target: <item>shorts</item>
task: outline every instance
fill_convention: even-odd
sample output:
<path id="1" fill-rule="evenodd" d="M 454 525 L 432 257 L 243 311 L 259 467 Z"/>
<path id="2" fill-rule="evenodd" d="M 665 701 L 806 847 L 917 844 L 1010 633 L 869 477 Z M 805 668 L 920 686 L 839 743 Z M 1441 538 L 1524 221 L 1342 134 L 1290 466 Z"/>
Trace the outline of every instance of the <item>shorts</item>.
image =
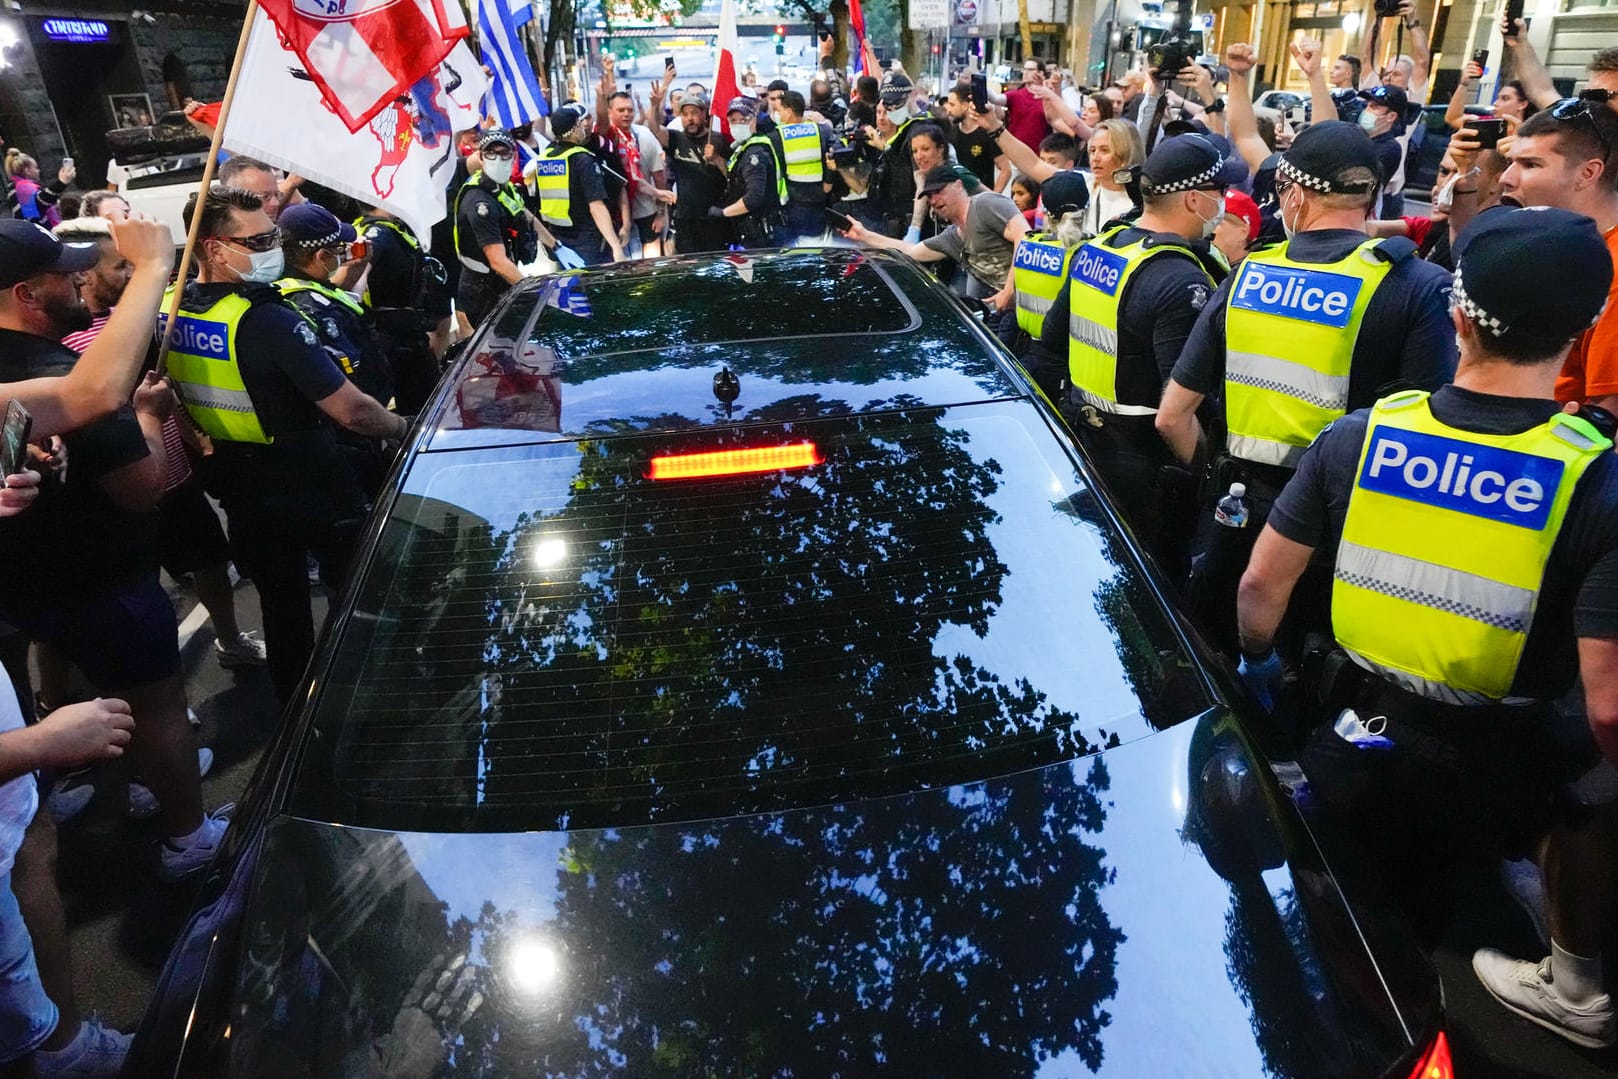
<path id="1" fill-rule="evenodd" d="M 40 979 L 31 939 L 11 886 L 11 871 L 0 876 L 0 1063 L 11 1063 L 36 1051 L 55 1030 L 59 1019 L 58 1009 L 46 994 Z"/>
<path id="2" fill-rule="evenodd" d="M 227 563 L 230 558 L 228 542 L 218 515 L 207 499 L 200 479 L 194 476 L 165 495 L 159 506 L 159 556 L 161 566 L 172 576 L 176 577 L 202 569 Z"/>
<path id="3" fill-rule="evenodd" d="M 149 575 L 90 598 L 62 598 L 29 611 L 7 610 L 4 618 L 34 640 L 52 644 L 77 666 L 98 695 L 109 696 L 158 682 L 179 672 L 178 624 L 173 606 L 154 569 Z"/>
<path id="4" fill-rule="evenodd" d="M 641 244 L 645 245 L 659 238 L 659 231 L 653 226 L 658 217 L 655 211 L 652 215 L 634 219 L 634 224 Z"/>

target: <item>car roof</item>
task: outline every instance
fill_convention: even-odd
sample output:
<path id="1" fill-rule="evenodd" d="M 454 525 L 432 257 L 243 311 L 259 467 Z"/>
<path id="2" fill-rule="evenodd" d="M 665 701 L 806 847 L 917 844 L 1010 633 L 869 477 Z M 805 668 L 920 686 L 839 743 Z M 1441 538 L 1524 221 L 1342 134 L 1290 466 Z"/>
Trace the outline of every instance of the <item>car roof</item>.
<path id="1" fill-rule="evenodd" d="M 420 448 L 432 451 L 691 429 L 713 423 L 769 422 L 991 400 L 1027 394 L 966 311 L 912 261 L 892 254 L 844 248 L 809 248 L 654 260 L 530 280 L 515 287 L 456 365 Z M 716 394 L 715 378 L 727 368 L 736 376 L 738 395 L 728 407 Z"/>

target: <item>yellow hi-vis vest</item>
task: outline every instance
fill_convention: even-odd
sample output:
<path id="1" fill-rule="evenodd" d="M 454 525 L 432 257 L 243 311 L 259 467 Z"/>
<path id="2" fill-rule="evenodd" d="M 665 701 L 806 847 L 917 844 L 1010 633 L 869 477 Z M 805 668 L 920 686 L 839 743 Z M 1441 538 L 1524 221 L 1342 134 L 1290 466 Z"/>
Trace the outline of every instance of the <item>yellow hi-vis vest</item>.
<path id="1" fill-rule="evenodd" d="M 1189 259 L 1202 269 L 1191 250 L 1171 243 L 1145 246 L 1143 238 L 1119 248 L 1107 247 L 1104 242 L 1129 226 L 1118 226 L 1076 248 L 1071 258 L 1069 276 L 1071 282 L 1069 328 L 1069 381 L 1087 403 L 1102 411 L 1122 415 L 1153 415 L 1158 407 L 1121 403 L 1117 400 L 1118 316 L 1124 294 L 1132 277 L 1147 260 L 1167 254 Z M 1212 277 L 1207 278 L 1209 289 L 1213 288 Z"/>
<path id="2" fill-rule="evenodd" d="M 1386 397 L 1374 406 L 1348 506 L 1334 573 L 1332 616 L 1336 640 L 1361 665 L 1415 693 L 1450 704 L 1475 705 L 1507 700 L 1533 619 L 1548 559 L 1577 484 L 1587 466 L 1613 445 L 1583 418 L 1559 413 L 1545 424 L 1515 435 L 1482 434 L 1449 427 L 1432 416 L 1426 392 L 1412 390 Z"/>
<path id="3" fill-rule="evenodd" d="M 466 266 L 478 273 L 490 273 L 490 268 L 486 262 L 462 252 L 459 237 L 460 204 L 466 192 L 481 183 L 484 174 L 480 171 L 471 175 L 457 192 L 452 214 L 452 242 L 458 258 Z M 499 185 L 493 194 L 499 204 L 513 217 L 519 217 L 526 208 L 513 183 Z M 565 200 L 566 178 L 564 174 L 563 183 Z"/>
<path id="4" fill-rule="evenodd" d="M 731 176 L 735 176 L 738 165 L 747 148 L 755 145 L 762 146 L 768 150 L 774 162 L 777 192 L 780 204 L 784 206 L 788 204 L 788 193 L 785 172 L 776 150 L 773 140 L 763 135 L 756 134 L 735 146 L 727 166 L 727 171 Z"/>
<path id="5" fill-rule="evenodd" d="M 545 223 L 565 228 L 575 227 L 571 215 L 570 178 L 570 159 L 576 155 L 589 152 L 580 146 L 572 145 L 556 153 L 558 144 L 553 144 L 536 163 L 536 187 L 540 202 L 540 216 Z"/>
<path id="6" fill-rule="evenodd" d="M 1287 244 L 1251 253 L 1240 265 L 1228 295 L 1226 315 L 1226 367 L 1225 384 L 1228 449 L 1233 456 L 1261 464 L 1295 467 L 1303 452 L 1324 427 L 1347 411 L 1353 350 L 1369 300 L 1394 264 L 1376 253 L 1380 240 L 1368 240 L 1335 264 L 1300 263 L 1287 258 Z"/>
<path id="7" fill-rule="evenodd" d="M 192 420 L 215 441 L 267 444 L 274 440 L 263 430 L 236 359 L 236 341 L 240 322 L 253 305 L 239 294 L 227 294 L 203 312 L 179 311 L 166 363 L 169 378 Z M 158 332 L 162 333 L 174 292 L 173 285 L 165 292 L 164 304 L 159 313 Z"/>
<path id="8" fill-rule="evenodd" d="M 818 125 L 812 122 L 798 122 L 777 127 L 787 178 L 790 182 L 819 184 L 823 181 L 824 169 L 824 150 Z"/>
<path id="9" fill-rule="evenodd" d="M 1017 244 L 1012 267 L 1015 296 L 1017 325 L 1037 341 L 1042 332 L 1046 315 L 1065 285 L 1072 252 L 1053 242 L 1047 234 L 1029 232 Z"/>

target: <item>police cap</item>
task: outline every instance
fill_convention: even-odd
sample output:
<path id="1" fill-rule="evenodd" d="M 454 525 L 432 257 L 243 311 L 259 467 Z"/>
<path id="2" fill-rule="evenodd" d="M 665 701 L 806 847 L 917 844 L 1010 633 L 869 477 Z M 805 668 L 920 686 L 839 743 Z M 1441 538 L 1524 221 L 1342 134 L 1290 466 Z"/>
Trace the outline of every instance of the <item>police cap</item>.
<path id="1" fill-rule="evenodd" d="M 553 135 L 559 138 L 571 132 L 585 116 L 585 110 L 576 104 L 568 104 L 555 109 L 551 115 L 550 120 Z"/>
<path id="2" fill-rule="evenodd" d="M 501 128 L 493 128 L 481 133 L 478 144 L 478 149 L 481 153 L 493 146 L 503 146 L 514 153 L 517 142 L 514 137 L 508 130 Z"/>
<path id="3" fill-rule="evenodd" d="M 1046 212 L 1053 219 L 1064 214 L 1083 211 L 1087 206 L 1089 199 L 1089 190 L 1082 174 L 1076 170 L 1063 170 L 1055 173 L 1042 184 L 1040 197 Z"/>
<path id="4" fill-rule="evenodd" d="M 41 225 L 24 220 L 0 220 L 0 288 L 9 288 L 38 274 L 48 272 L 81 272 L 93 268 L 100 260 L 100 248 L 98 243 L 64 243 Z"/>
<path id="5" fill-rule="evenodd" d="M 1486 334 L 1504 343 L 1557 350 L 1594 324 L 1601 314 L 1613 279 L 1613 263 L 1598 229 L 1589 217 L 1559 208 L 1495 208 L 1475 218 L 1456 240 L 1453 303 Z"/>
<path id="6" fill-rule="evenodd" d="M 342 221 L 325 208 L 311 202 L 303 202 L 284 209 L 277 222 L 282 234 L 282 244 L 312 249 L 352 242 L 358 238 L 354 226 Z"/>
<path id="7" fill-rule="evenodd" d="M 737 96 L 730 101 L 727 107 L 726 116 L 738 113 L 749 119 L 755 118 L 757 111 L 757 104 L 754 99 L 743 96 Z"/>
<path id="8" fill-rule="evenodd" d="M 1375 191 L 1382 183 L 1378 153 L 1371 139 L 1357 124 L 1333 120 L 1314 123 L 1297 135 L 1292 144 L 1283 154 L 1276 174 L 1279 181 L 1297 184 L 1314 193 L 1363 195 Z M 1351 177 L 1352 171 L 1368 170 L 1375 179 L 1355 181 Z"/>
<path id="9" fill-rule="evenodd" d="M 1205 137 L 1195 134 L 1183 134 L 1161 141 L 1147 159 L 1142 171 L 1141 192 L 1150 197 L 1192 190 L 1205 190 L 1227 186 L 1224 179 L 1225 161 L 1217 147 Z"/>
<path id="10" fill-rule="evenodd" d="M 913 93 L 913 84 L 907 76 L 890 70 L 884 74 L 879 85 L 879 96 L 883 105 L 890 109 L 897 108 L 907 103 Z"/>

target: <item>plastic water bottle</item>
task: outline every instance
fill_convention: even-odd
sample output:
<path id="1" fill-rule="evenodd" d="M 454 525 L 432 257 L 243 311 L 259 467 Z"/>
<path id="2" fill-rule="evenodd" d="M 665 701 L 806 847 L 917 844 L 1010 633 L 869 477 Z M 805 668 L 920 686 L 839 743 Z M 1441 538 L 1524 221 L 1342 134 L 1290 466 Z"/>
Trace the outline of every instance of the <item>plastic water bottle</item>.
<path id="1" fill-rule="evenodd" d="M 1245 484 L 1238 482 L 1230 485 L 1228 496 L 1221 498 L 1217 504 L 1214 516 L 1216 522 L 1225 527 L 1240 529 L 1247 526 L 1250 517 L 1243 501 L 1245 494 Z"/>

